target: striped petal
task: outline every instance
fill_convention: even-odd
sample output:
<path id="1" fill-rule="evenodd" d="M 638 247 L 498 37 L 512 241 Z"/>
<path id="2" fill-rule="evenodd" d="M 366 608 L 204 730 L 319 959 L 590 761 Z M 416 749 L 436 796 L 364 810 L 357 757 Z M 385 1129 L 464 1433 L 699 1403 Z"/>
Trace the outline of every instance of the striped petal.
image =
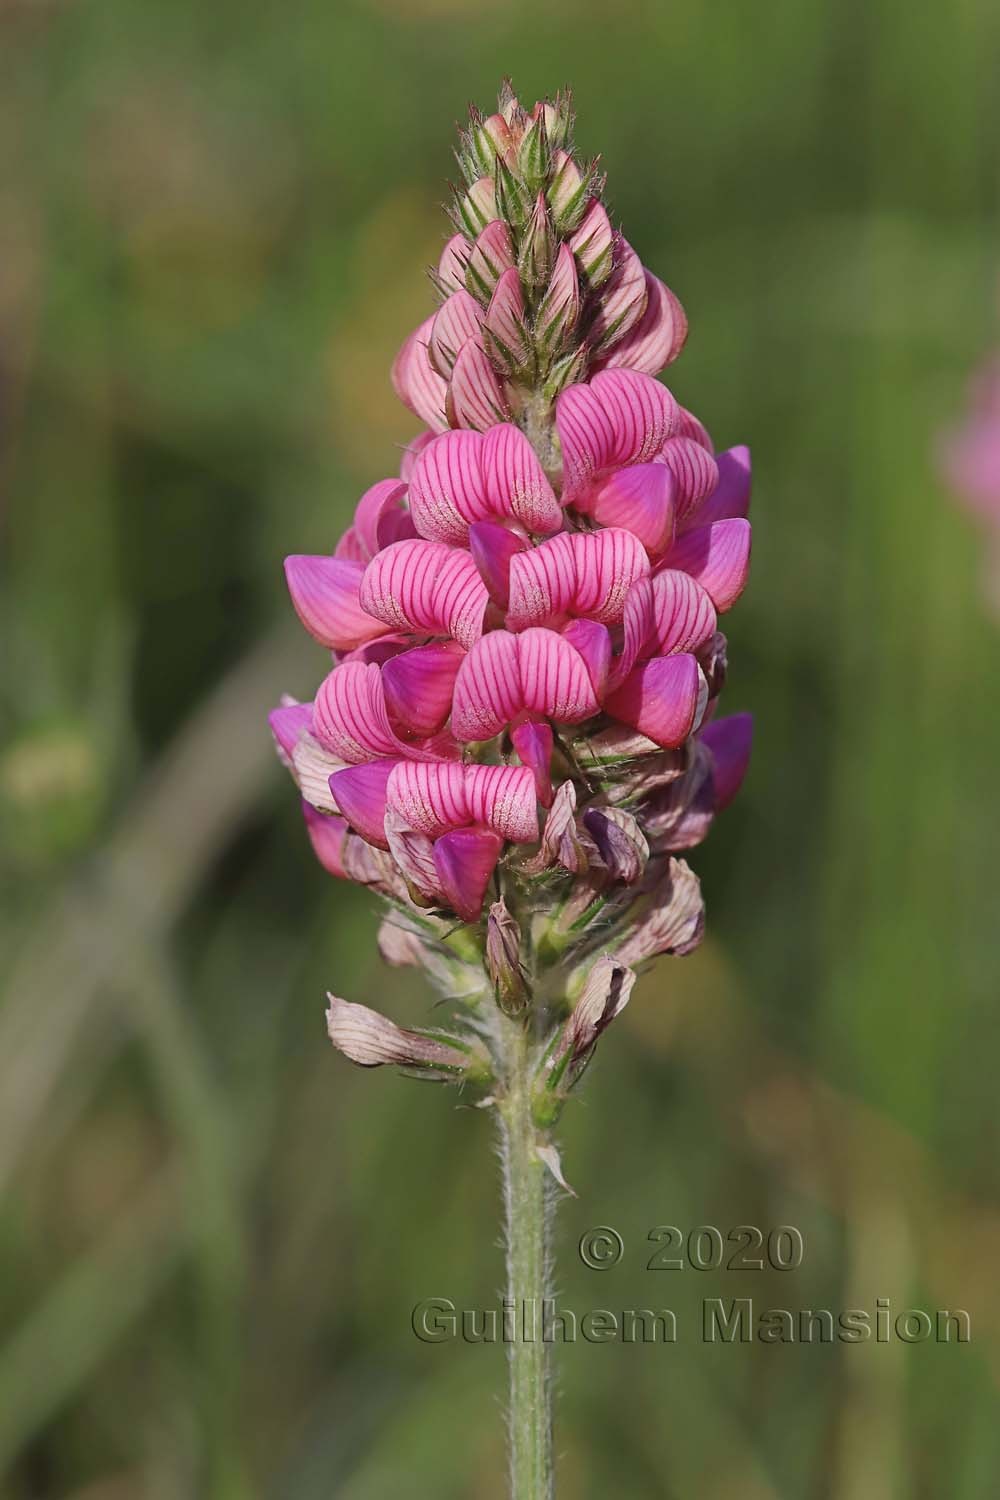
<path id="1" fill-rule="evenodd" d="M 474 645 L 461 664 L 455 683 L 451 726 L 454 737 L 465 744 L 489 740 L 514 719 L 524 704 L 517 636 L 503 630 L 494 630 L 487 633 Z"/>
<path id="2" fill-rule="evenodd" d="M 515 267 L 509 267 L 500 277 L 494 289 L 484 321 L 484 345 L 501 368 L 510 374 L 527 363 L 530 352 L 530 340 L 527 327 L 524 297 L 519 275 Z"/>
<path id="3" fill-rule="evenodd" d="M 295 610 L 306 629 L 321 644 L 332 649 L 349 650 L 385 634 L 385 626 L 360 604 L 359 591 L 365 569 L 363 564 L 345 559 L 312 555 L 294 555 L 285 559 L 285 573 L 289 591 Z"/>
<path id="4" fill-rule="evenodd" d="M 435 440 L 437 433 L 424 431 L 420 433 L 409 442 L 404 449 L 400 465 L 400 477 L 402 482 L 409 484 L 416 461 L 427 446 Z"/>
<path id="5" fill-rule="evenodd" d="M 486 433 L 482 447 L 482 464 L 489 510 L 494 514 L 513 516 L 531 533 L 546 535 L 559 530 L 563 522 L 562 510 L 535 452 L 527 438 L 519 429 L 507 422 L 493 427 Z"/>
<path id="6" fill-rule="evenodd" d="M 562 724 L 578 724 L 598 711 L 599 704 L 587 665 L 580 654 L 565 636 L 544 628 L 530 628 L 512 639 L 517 643 L 521 679 L 522 707 Z"/>
<path id="7" fill-rule="evenodd" d="M 450 425 L 454 427 L 468 427 L 483 432 L 495 424 L 509 419 L 510 413 L 498 379 L 479 339 L 474 337 L 468 340 L 461 350 L 456 361 L 448 391 L 446 404 Z"/>
<path id="8" fill-rule="evenodd" d="M 595 699 L 599 702 L 603 699 L 610 669 L 612 654 L 611 637 L 606 627 L 598 622 L 585 619 L 572 620 L 561 633 L 563 639 L 569 642 L 582 658 L 589 674 Z"/>
<path id="9" fill-rule="evenodd" d="M 687 319 L 681 304 L 672 291 L 647 269 L 644 273 L 647 293 L 646 307 L 641 319 L 615 346 L 604 359 L 604 368 L 628 368 L 654 376 L 676 359 L 684 345 L 688 330 Z"/>
<path id="10" fill-rule="evenodd" d="M 642 543 L 649 553 L 655 556 L 665 551 L 673 541 L 675 513 L 674 500 L 674 479 L 671 470 L 664 463 L 643 463 L 615 470 L 600 480 L 576 505 L 602 525 L 621 527 L 633 533 Z"/>
<path id="11" fill-rule="evenodd" d="M 433 847 L 433 861 L 444 901 L 466 922 L 473 922 L 479 919 L 487 889 L 503 847 L 503 838 L 488 829 L 466 828 L 449 832 L 436 840 Z"/>
<path id="12" fill-rule="evenodd" d="M 713 785 L 716 811 L 720 811 L 730 804 L 738 792 L 747 772 L 751 754 L 753 722 L 751 713 L 743 713 L 713 720 L 705 727 L 700 736 L 701 741 L 711 752 L 713 771 Z"/>
<path id="13" fill-rule="evenodd" d="M 378 760 L 359 765 L 353 765 L 330 775 L 330 788 L 338 810 L 364 839 L 382 849 L 389 847 L 384 828 L 387 799 L 387 787 L 396 762 L 389 760 Z"/>
<path id="14" fill-rule="evenodd" d="M 511 732 L 512 744 L 522 764 L 530 768 L 534 777 L 537 800 L 546 808 L 552 803 L 551 760 L 553 745 L 553 733 L 549 723 L 532 720 L 526 720 L 514 727 Z"/>
<path id="15" fill-rule="evenodd" d="M 688 437 L 701 444 L 710 453 L 715 454 L 715 449 L 711 437 L 703 423 L 692 413 L 683 407 L 679 407 L 679 418 L 676 435 Z"/>
<path id="16" fill-rule="evenodd" d="M 564 533 L 510 559 L 510 602 L 507 617 L 507 626 L 516 630 L 568 615 L 587 615 L 607 625 L 622 620 L 627 592 L 638 577 L 648 573 L 649 565 L 644 548 L 632 534 L 617 527 L 590 533 Z"/>
<path id="17" fill-rule="evenodd" d="M 465 288 L 485 305 L 489 304 L 497 284 L 504 272 L 512 267 L 515 259 L 508 225 L 503 220 L 493 220 L 478 236 L 467 261 L 464 280 Z"/>
<path id="18" fill-rule="evenodd" d="M 613 369 L 599 372 L 590 383 L 571 386 L 557 397 L 555 423 L 563 454 L 563 503 L 571 503 L 608 467 L 651 461 L 675 429 L 678 421 L 678 405 L 666 388 L 642 373 L 629 370 Z"/>
<path id="19" fill-rule="evenodd" d="M 465 654 L 456 642 L 437 642 L 400 653 L 386 662 L 381 671 L 381 682 L 386 705 L 391 716 L 410 733 L 420 736 L 432 735 L 442 728 L 451 712 L 454 683 Z"/>
<path id="20" fill-rule="evenodd" d="M 379 666 L 347 661 L 335 668 L 324 680 L 317 691 L 313 713 L 313 732 L 323 746 L 348 764 L 357 764 L 398 752 L 398 743 L 387 714 Z"/>
<path id="21" fill-rule="evenodd" d="M 477 300 L 463 289 L 455 292 L 447 298 L 434 317 L 431 327 L 428 349 L 430 362 L 439 375 L 447 379 L 451 375 L 460 351 L 469 339 L 477 335 L 483 318 L 483 312 Z"/>
<path id="22" fill-rule="evenodd" d="M 724 612 L 733 605 L 745 586 L 749 566 L 751 539 L 751 524 L 744 517 L 719 521 L 687 531 L 678 539 L 666 559 L 668 566 L 686 571 L 702 585 L 719 611 Z"/>
<path id="23" fill-rule="evenodd" d="M 738 446 L 717 455 L 718 483 L 710 494 L 686 520 L 682 530 L 723 520 L 746 517 L 749 510 L 751 490 L 751 465 L 750 450 L 745 446 Z"/>
<path id="24" fill-rule="evenodd" d="M 593 290 L 604 283 L 612 272 L 614 232 L 606 211 L 598 199 L 594 196 L 590 201 L 579 226 L 570 238 L 568 243 L 576 258 L 581 281 L 588 290 Z"/>
<path id="25" fill-rule="evenodd" d="M 433 846 L 427 836 L 410 829 L 394 811 L 387 809 L 384 819 L 384 829 L 390 851 L 408 883 L 425 899 L 436 900 L 440 893 L 440 886 L 433 858 Z"/>
<path id="26" fill-rule="evenodd" d="M 629 593 L 625 609 L 622 652 L 615 662 L 610 685 L 617 689 L 638 662 L 652 655 L 667 655 L 682 652 L 697 652 L 713 638 L 717 625 L 716 611 L 708 594 L 689 574 L 677 570 L 665 569 L 651 579 L 640 579 Z"/>
<path id="27" fill-rule="evenodd" d="M 590 332 L 594 353 L 597 359 L 608 352 L 638 323 L 646 309 L 647 297 L 646 275 L 639 257 L 625 238 L 619 235 L 615 250 L 615 268 L 602 293 Z"/>
<path id="28" fill-rule="evenodd" d="M 687 437 L 675 436 L 668 439 L 658 457 L 658 461 L 667 467 L 675 479 L 674 498 L 678 522 L 690 514 L 716 487 L 719 475 L 715 459 L 702 445 Z"/>
<path id="29" fill-rule="evenodd" d="M 463 543 L 467 535 L 469 523 L 489 514 L 483 471 L 483 439 L 480 433 L 457 429 L 434 438 L 423 450 L 414 464 L 409 489 L 409 502 L 416 530 L 423 537 L 438 541 Z"/>
<path id="30" fill-rule="evenodd" d="M 424 321 L 405 341 L 392 365 L 392 382 L 398 398 L 432 430 L 438 432 L 445 431 L 449 425 L 445 412 L 447 388 L 444 380 L 433 368 L 429 360 L 427 347 L 434 318 Z"/>
<path id="31" fill-rule="evenodd" d="M 682 654 L 654 658 L 636 667 L 619 687 L 606 698 L 605 707 L 607 713 L 666 748 L 681 745 L 696 726 L 706 693 L 704 679 L 693 655 Z"/>
<path id="32" fill-rule="evenodd" d="M 517 842 L 533 842 L 538 836 L 534 777 L 527 767 L 400 761 L 395 763 L 387 782 L 387 804 L 415 830 L 433 837 L 474 822 Z"/>
<path id="33" fill-rule="evenodd" d="M 468 539 L 471 554 L 486 585 L 491 600 L 502 610 L 506 610 L 509 598 L 509 579 L 510 561 L 515 553 L 526 550 L 527 542 L 506 527 L 492 522 L 483 521 L 474 523 L 469 527 Z"/>
<path id="34" fill-rule="evenodd" d="M 472 248 L 463 234 L 455 234 L 446 243 L 440 257 L 437 269 L 437 284 L 446 294 L 465 289 L 466 281 L 466 272 Z"/>
<path id="35" fill-rule="evenodd" d="M 366 568 L 361 584 L 361 597 L 365 610 L 394 630 L 410 629 L 452 637 L 468 648 L 481 636 L 488 593 L 471 555 L 438 542 L 417 539 L 398 542 L 380 552 Z"/>
<path id="36" fill-rule="evenodd" d="M 387 479 L 378 482 L 363 494 L 356 507 L 353 529 L 361 544 L 365 562 L 387 545 L 415 534 L 412 516 L 404 509 L 407 493 L 406 485 L 399 480 Z"/>

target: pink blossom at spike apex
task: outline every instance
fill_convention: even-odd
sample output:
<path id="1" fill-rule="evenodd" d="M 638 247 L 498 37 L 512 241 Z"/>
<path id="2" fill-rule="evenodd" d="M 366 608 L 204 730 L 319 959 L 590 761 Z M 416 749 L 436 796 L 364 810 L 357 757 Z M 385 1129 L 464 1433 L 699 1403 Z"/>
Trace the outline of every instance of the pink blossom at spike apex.
<path id="1" fill-rule="evenodd" d="M 491 135 L 462 138 L 467 181 L 436 273 L 441 306 L 405 343 L 393 369 L 395 388 L 428 429 L 409 446 L 399 475 L 378 481 L 360 498 L 352 525 L 328 556 L 290 556 L 285 578 L 304 628 L 334 656 L 310 704 L 278 709 L 271 718 L 276 740 L 304 799 L 309 834 L 321 863 L 335 875 L 393 880 L 424 906 L 474 923 L 489 900 L 498 863 L 522 871 L 555 867 L 601 882 L 640 882 L 679 828 L 704 830 L 737 790 L 749 756 L 749 717 L 713 719 L 725 674 L 725 643 L 718 624 L 745 587 L 750 558 L 750 460 L 742 446 L 716 453 L 706 429 L 654 376 L 680 352 L 688 326 L 679 302 L 606 218 L 597 177 L 573 158 L 567 133 L 557 151 L 533 136 L 522 207 L 516 195 L 520 136 L 542 108 L 508 110 L 502 183 L 490 174 Z M 604 813 L 628 782 L 629 812 Z M 647 807 L 658 841 L 641 833 Z M 559 837 L 543 837 L 552 818 L 560 819 Z M 368 846 L 375 866 L 350 852 Z"/>
<path id="2" fill-rule="evenodd" d="M 962 421 L 944 434 L 940 444 L 940 460 L 943 473 L 954 493 L 985 528 L 987 536 L 985 583 L 988 600 L 996 613 L 1000 616 L 1000 355 L 995 355 L 977 372 L 970 385 L 968 409 Z"/>

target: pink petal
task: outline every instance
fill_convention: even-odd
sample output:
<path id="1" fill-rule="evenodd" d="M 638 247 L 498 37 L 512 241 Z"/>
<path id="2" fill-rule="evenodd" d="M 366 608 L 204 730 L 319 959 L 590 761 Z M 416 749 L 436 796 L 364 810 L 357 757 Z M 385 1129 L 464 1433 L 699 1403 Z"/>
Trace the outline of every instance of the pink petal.
<path id="1" fill-rule="evenodd" d="M 666 387 L 650 377 L 635 371 L 615 369 L 598 372 L 591 382 L 592 389 L 611 419 L 615 441 L 608 459 L 615 464 L 628 464 L 645 462 L 657 455 L 668 437 L 675 432 L 679 418 L 679 409 L 676 401 Z"/>
<path id="2" fill-rule="evenodd" d="M 620 686 L 605 701 L 606 712 L 632 728 L 636 729 L 665 748 L 680 746 L 692 731 L 703 706 L 704 680 L 694 657 L 686 654 L 653 658 L 634 669 Z"/>
<path id="3" fill-rule="evenodd" d="M 614 235 L 607 213 L 598 199 L 593 197 L 579 226 L 568 242 L 577 260 L 580 272 L 581 281 L 590 289 L 601 285 L 612 272 L 612 250 Z"/>
<path id="4" fill-rule="evenodd" d="M 637 578 L 649 572 L 649 563 L 641 543 L 630 533 L 616 527 L 590 533 L 563 533 L 511 559 L 508 627 L 517 630 L 567 614 L 590 616 L 604 623 L 615 623 L 622 619 L 627 592 Z"/>
<path id="5" fill-rule="evenodd" d="M 657 655 L 696 652 L 712 638 L 717 628 L 716 612 L 709 594 L 688 573 L 666 568 L 651 579 L 652 616 L 645 649 Z"/>
<path id="6" fill-rule="evenodd" d="M 580 305 L 579 282 L 574 257 L 567 243 L 563 243 L 559 248 L 552 274 L 535 318 L 536 338 L 542 348 L 551 353 L 559 352 L 565 347 L 568 336 L 575 328 L 579 317 Z"/>
<path id="7" fill-rule="evenodd" d="M 553 732 L 549 723 L 532 720 L 526 720 L 514 727 L 510 733 L 513 746 L 523 765 L 528 766 L 533 773 L 537 799 L 546 808 L 552 803 L 551 760 L 553 745 Z"/>
<path id="8" fill-rule="evenodd" d="M 537 810 L 533 775 L 529 768 L 492 765 L 399 761 L 395 765 L 387 783 L 388 806 L 400 815 L 410 827 L 431 837 L 471 823 L 482 824 L 517 842 L 533 842 L 537 837 Z"/>
<path id="9" fill-rule="evenodd" d="M 347 763 L 354 764 L 397 753 L 398 743 L 387 716 L 379 666 L 347 661 L 338 666 L 324 679 L 316 694 L 313 715 L 313 732 L 322 745 Z"/>
<path id="10" fill-rule="evenodd" d="M 398 542 L 380 552 L 366 568 L 361 585 L 361 597 L 368 612 L 394 630 L 411 629 L 452 636 L 468 649 L 481 634 L 488 593 L 471 555 L 441 543 L 419 539 Z"/>
<path id="11" fill-rule="evenodd" d="M 321 644 L 330 648 L 349 650 L 386 633 L 384 625 L 364 609 L 359 600 L 359 590 L 364 571 L 363 564 L 326 556 L 294 555 L 285 559 L 285 571 L 288 588 L 295 610 L 306 629 Z"/>
<path id="12" fill-rule="evenodd" d="M 647 299 L 646 273 L 636 252 L 623 237 L 619 236 L 615 251 L 615 268 L 601 295 L 590 333 L 595 356 L 599 358 L 616 345 L 641 318 L 646 309 Z"/>
<path id="13" fill-rule="evenodd" d="M 584 619 L 577 619 L 570 622 L 562 632 L 562 638 L 571 643 L 583 660 L 587 669 L 595 698 L 599 702 L 603 699 L 611 663 L 612 650 L 611 639 L 607 628 L 598 622 Z"/>
<path id="14" fill-rule="evenodd" d="M 488 740 L 513 720 L 523 705 L 518 638 L 505 630 L 495 630 L 487 633 L 474 645 L 461 665 L 455 682 L 451 728 L 457 740 L 467 743 Z"/>
<path id="15" fill-rule="evenodd" d="M 722 520 L 748 516 L 751 490 L 751 465 L 750 450 L 745 446 L 738 446 L 717 455 L 718 482 L 714 489 L 691 516 L 687 516 L 683 529 L 709 524 Z"/>
<path id="16" fill-rule="evenodd" d="M 486 433 L 482 447 L 482 463 L 489 509 L 496 515 L 512 515 L 531 533 L 548 534 L 559 530 L 563 522 L 562 511 L 543 469 L 528 439 L 519 429 L 507 422 L 493 427 Z"/>
<path id="17" fill-rule="evenodd" d="M 713 767 L 713 782 L 716 810 L 720 811 L 730 804 L 738 792 L 747 772 L 751 753 L 753 722 L 751 713 L 743 713 L 711 721 L 701 732 L 700 740 L 711 752 Z"/>
<path id="18" fill-rule="evenodd" d="M 677 541 L 667 557 L 667 566 L 685 571 L 697 580 L 707 592 L 720 612 L 728 610 L 739 596 L 745 585 L 749 567 L 751 536 L 750 522 L 743 518 L 733 518 L 698 527 L 684 533 Z"/>
<path id="19" fill-rule="evenodd" d="M 431 364 L 440 375 L 447 378 L 451 375 L 459 353 L 466 342 L 478 334 L 483 315 L 480 305 L 466 290 L 458 290 L 448 297 L 434 317 L 431 328 L 428 351 Z"/>
<path id="20" fill-rule="evenodd" d="M 400 467 L 400 477 L 403 482 L 408 484 L 412 476 L 413 469 L 417 459 L 427 446 L 434 441 L 437 434 L 426 431 L 420 433 L 409 442 L 403 451 Z"/>
<path id="21" fill-rule="evenodd" d="M 466 283 L 466 269 L 472 248 L 463 234 L 456 234 L 447 241 L 442 252 L 437 269 L 437 275 L 440 286 L 447 292 L 463 291 Z"/>
<path id="22" fill-rule="evenodd" d="M 539 837 L 536 793 L 533 773 L 529 768 L 497 765 L 473 765 L 464 768 L 467 780 L 468 805 L 474 822 L 484 824 L 513 842 L 534 843 Z"/>
<path id="23" fill-rule="evenodd" d="M 450 832 L 437 839 L 433 847 L 433 859 L 444 901 L 467 923 L 478 920 L 489 883 L 503 847 L 503 839 L 497 834 L 485 829 L 466 828 Z"/>
<path id="24" fill-rule="evenodd" d="M 511 267 L 503 272 L 496 285 L 484 320 L 484 342 L 501 367 L 510 374 L 526 362 L 529 352 L 529 344 L 524 297 L 519 275 L 515 268 Z"/>
<path id="25" fill-rule="evenodd" d="M 447 389 L 445 381 L 432 367 L 428 355 L 427 347 L 433 322 L 433 317 L 424 321 L 405 341 L 394 362 L 392 369 L 392 382 L 399 399 L 432 430 L 439 432 L 446 430 L 448 425 L 445 409 Z"/>
<path id="26" fill-rule="evenodd" d="M 279 753 L 286 761 L 290 761 L 296 745 L 302 733 L 311 729 L 312 711 L 312 703 L 287 703 L 273 710 L 268 717 L 268 722 Z"/>
<path id="27" fill-rule="evenodd" d="M 558 723 L 574 725 L 595 714 L 599 705 L 587 665 L 580 654 L 565 636 L 544 628 L 530 628 L 513 638 L 518 647 L 523 707 Z"/>
<path id="28" fill-rule="evenodd" d="M 321 813 L 303 799 L 302 811 L 313 850 L 319 863 L 331 874 L 339 878 L 347 878 L 342 857 L 343 846 L 348 827 L 346 820 L 339 815 Z"/>
<path id="29" fill-rule="evenodd" d="M 496 423 L 508 420 L 510 413 L 499 382 L 478 338 L 470 338 L 462 348 L 456 361 L 448 390 L 447 405 L 450 425 L 454 427 L 470 427 L 478 431 L 484 431 Z"/>
<path id="30" fill-rule="evenodd" d="M 413 466 L 409 489 L 409 502 L 415 527 L 421 536 L 435 540 L 462 543 L 466 538 L 469 522 L 483 517 L 489 513 L 483 473 L 483 439 L 480 433 L 460 430 L 446 433 L 433 439 L 422 451 Z"/>
<path id="31" fill-rule="evenodd" d="M 509 577 L 510 561 L 513 555 L 526 549 L 527 544 L 524 539 L 504 526 L 486 521 L 472 523 L 469 529 L 468 538 L 471 554 L 485 583 L 492 601 L 502 610 L 506 610 L 509 597 Z"/>
<path id="32" fill-rule="evenodd" d="M 488 305 L 500 278 L 515 262 L 509 227 L 503 220 L 493 220 L 478 236 L 472 249 L 466 269 L 464 283 L 468 290 L 482 302 Z"/>
<path id="33" fill-rule="evenodd" d="M 385 663 L 380 674 L 387 709 L 407 731 L 420 736 L 429 736 L 441 729 L 451 712 L 453 687 L 465 654 L 456 642 L 441 642 L 415 648 L 397 655 Z"/>
<path id="34" fill-rule="evenodd" d="M 715 488 L 718 482 L 718 471 L 715 458 L 702 446 L 689 437 L 675 436 L 668 439 L 657 459 L 669 469 L 675 480 L 674 497 L 678 522 L 690 514 Z"/>
<path id="35" fill-rule="evenodd" d="M 379 760 L 345 768 L 330 775 L 330 788 L 338 810 L 364 839 L 382 849 L 389 848 L 384 829 L 384 823 L 387 803 L 387 786 L 396 762 L 389 760 Z"/>
<path id="36" fill-rule="evenodd" d="M 557 397 L 555 423 L 562 451 L 563 465 L 563 502 L 567 503 L 588 487 L 597 474 L 608 466 L 616 443 L 615 434 L 611 419 L 590 384 L 579 383 L 569 387 Z"/>
<path id="37" fill-rule="evenodd" d="M 632 532 L 652 555 L 657 555 L 666 550 L 674 539 L 674 482 L 672 472 L 663 463 L 644 463 L 614 470 L 595 485 L 578 506 L 604 526 L 618 526 Z"/>
<path id="38" fill-rule="evenodd" d="M 714 444 L 703 423 L 692 413 L 683 407 L 679 407 L 679 420 L 676 435 L 689 437 L 703 446 L 710 453 L 715 454 Z"/>
<path id="39" fill-rule="evenodd" d="M 604 368 L 628 368 L 654 376 L 678 357 L 687 335 L 687 320 L 679 299 L 647 269 L 645 275 L 647 298 L 646 308 L 640 320 L 613 349 L 604 361 Z"/>
<path id="40" fill-rule="evenodd" d="M 384 819 L 384 828 L 390 851 L 408 884 L 416 889 L 424 898 L 435 900 L 441 892 L 433 857 L 433 846 L 427 836 L 411 829 L 391 810 L 387 810 Z"/>
<path id="41" fill-rule="evenodd" d="M 364 550 L 365 562 L 385 546 L 406 536 L 414 535 L 413 521 L 404 508 L 407 493 L 406 486 L 398 480 L 388 479 L 378 482 L 366 491 L 357 504 L 353 528 Z"/>
<path id="42" fill-rule="evenodd" d="M 338 559 L 349 561 L 365 563 L 369 560 L 370 554 L 363 544 L 354 526 L 350 526 L 343 534 L 336 545 L 333 555 Z"/>

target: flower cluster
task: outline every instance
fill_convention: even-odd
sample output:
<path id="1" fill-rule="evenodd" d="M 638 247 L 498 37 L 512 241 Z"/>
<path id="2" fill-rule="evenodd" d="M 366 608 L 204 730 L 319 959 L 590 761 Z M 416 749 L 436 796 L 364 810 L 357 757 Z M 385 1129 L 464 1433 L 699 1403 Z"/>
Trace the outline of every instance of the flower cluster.
<path id="1" fill-rule="evenodd" d="M 312 846 L 328 871 L 373 886 L 391 902 L 380 943 L 390 963 L 420 963 L 445 990 L 474 1006 L 491 992 L 504 1012 L 549 1014 L 538 1118 L 548 1120 L 630 992 L 633 965 L 662 952 L 689 952 L 702 934 L 699 883 L 677 854 L 697 844 L 738 788 L 749 758 L 749 716 L 714 717 L 727 663 L 719 619 L 742 593 L 750 556 L 750 457 L 744 447 L 716 453 L 706 430 L 655 377 L 681 350 L 687 327 L 678 299 L 646 269 L 607 215 L 598 171 L 574 156 L 567 99 L 525 111 L 506 89 L 494 116 L 473 115 L 458 152 L 466 186 L 456 195 L 455 226 L 433 278 L 441 305 L 405 342 L 394 367 L 396 391 L 427 427 L 406 452 L 400 474 L 370 487 L 333 555 L 288 557 L 287 584 L 301 623 L 335 660 L 310 704 L 286 703 L 270 719 L 279 750 L 299 785 Z M 331 1000 L 330 1035 L 358 1063 L 406 1060 L 439 1076 L 489 1077 L 488 1052 L 477 1044 L 459 1066 L 458 1040 L 402 1031 L 376 1016 L 366 1031 L 357 1007 Z"/>

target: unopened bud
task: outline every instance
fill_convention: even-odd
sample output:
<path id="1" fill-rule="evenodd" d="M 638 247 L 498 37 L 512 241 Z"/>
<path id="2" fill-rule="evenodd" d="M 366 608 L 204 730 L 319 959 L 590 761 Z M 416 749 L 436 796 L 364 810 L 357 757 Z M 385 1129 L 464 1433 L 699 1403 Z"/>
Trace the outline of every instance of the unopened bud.
<path id="1" fill-rule="evenodd" d="M 548 282 L 554 266 L 557 246 L 557 240 L 544 195 L 539 192 L 520 247 L 518 265 L 522 280 L 526 286 L 533 289 L 542 287 Z"/>
<path id="2" fill-rule="evenodd" d="M 500 217 L 504 219 L 516 229 L 522 229 L 527 223 L 531 212 L 533 195 L 510 167 L 502 158 L 498 158 L 495 166 L 494 188 L 496 212 L 488 217 Z"/>
<path id="3" fill-rule="evenodd" d="M 551 151 L 548 140 L 545 113 L 541 111 L 536 113 L 527 125 L 517 150 L 517 168 L 530 192 L 537 192 L 543 187 L 549 175 L 551 164 Z"/>
<path id="4" fill-rule="evenodd" d="M 581 282 L 590 290 L 596 289 L 604 284 L 612 273 L 614 235 L 608 216 L 602 204 L 595 198 L 591 198 L 580 224 L 569 242 L 577 261 Z"/>
<path id="5" fill-rule="evenodd" d="M 583 172 L 572 157 L 564 150 L 556 154 L 553 174 L 547 190 L 547 197 L 556 230 L 561 234 L 570 233 L 578 227 L 585 211 L 590 193 L 590 174 Z"/>
<path id="6" fill-rule="evenodd" d="M 510 375 L 527 367 L 531 358 L 531 342 L 527 326 L 525 304 L 518 271 L 513 266 L 502 274 L 497 284 L 484 321 L 482 332 L 483 344 L 491 360 L 503 374 Z"/>
<path id="7" fill-rule="evenodd" d="M 498 217 L 497 198 L 493 178 L 485 175 L 472 184 L 468 192 L 459 198 L 456 204 L 454 217 L 458 228 L 471 239 L 475 239 L 478 235 L 490 222 Z"/>
<path id="8" fill-rule="evenodd" d="M 493 220 L 478 236 L 467 259 L 464 272 L 464 285 L 484 306 L 488 305 L 501 275 L 514 265 L 514 255 L 509 227 L 503 220 Z"/>
<path id="9" fill-rule="evenodd" d="M 561 354 L 576 328 L 580 307 L 579 286 L 575 260 L 567 244 L 562 244 L 559 248 L 551 277 L 535 319 L 536 340 L 541 350 L 550 357 Z"/>
<path id="10" fill-rule="evenodd" d="M 487 969 L 494 986 L 497 1002 L 504 1013 L 513 1016 L 521 1012 L 529 1002 L 530 996 L 520 958 L 521 934 L 519 925 L 502 899 L 491 906 L 488 918 L 485 951 Z"/>
<path id="11" fill-rule="evenodd" d="M 637 254 L 622 236 L 617 236 L 614 248 L 615 267 L 602 292 L 599 307 L 590 335 L 594 357 L 599 357 L 607 352 L 627 334 L 641 319 L 646 308 L 648 295 L 645 271 Z"/>

